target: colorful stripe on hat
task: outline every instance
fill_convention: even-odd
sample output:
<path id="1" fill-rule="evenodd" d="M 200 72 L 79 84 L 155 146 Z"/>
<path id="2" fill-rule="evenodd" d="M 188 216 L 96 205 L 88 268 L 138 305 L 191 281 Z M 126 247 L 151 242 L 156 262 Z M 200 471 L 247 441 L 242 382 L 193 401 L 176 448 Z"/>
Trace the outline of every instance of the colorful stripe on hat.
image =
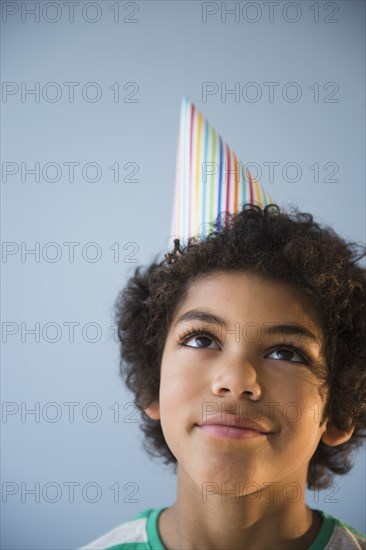
<path id="1" fill-rule="evenodd" d="M 256 204 L 262 207 L 273 202 L 270 196 L 224 141 L 188 98 L 184 97 L 181 104 L 180 123 L 177 158 L 176 181 L 172 225 L 172 237 L 180 239 L 181 244 L 185 244 L 190 237 L 205 238 L 220 213 L 224 212 L 237 213 L 244 203 Z"/>

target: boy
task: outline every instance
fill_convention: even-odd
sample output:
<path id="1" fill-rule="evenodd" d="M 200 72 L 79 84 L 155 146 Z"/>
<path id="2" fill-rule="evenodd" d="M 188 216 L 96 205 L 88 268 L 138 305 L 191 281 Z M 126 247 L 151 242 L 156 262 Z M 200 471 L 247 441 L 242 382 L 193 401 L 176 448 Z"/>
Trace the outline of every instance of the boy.
<path id="1" fill-rule="evenodd" d="M 141 413 L 146 450 L 176 467 L 178 487 L 176 504 L 161 510 L 148 510 L 84 548 L 123 550 L 321 550 L 358 550 L 366 547 L 363 534 L 320 511 L 307 508 L 304 488 L 321 489 L 332 483 L 332 473 L 345 474 L 351 469 L 350 453 L 362 444 L 365 434 L 366 404 L 366 371 L 365 366 L 366 312 L 365 271 L 357 263 L 366 253 L 337 236 L 331 229 L 318 226 L 310 214 L 286 213 L 271 203 L 272 199 L 187 98 L 182 99 L 176 185 L 172 229 L 175 247 L 161 263 L 154 263 L 144 270 L 137 270 L 117 299 L 115 313 L 121 347 L 121 371 Z"/>
<path id="2" fill-rule="evenodd" d="M 364 534 L 320 511 L 308 509 L 304 500 L 305 488 L 326 488 L 332 480 L 332 473 L 345 474 L 351 469 L 350 456 L 365 438 L 366 396 L 365 344 L 366 338 L 365 303 L 365 270 L 357 263 L 365 254 L 355 244 L 345 242 L 329 228 L 320 227 L 310 215 L 297 212 L 285 213 L 273 204 L 264 208 L 247 204 L 237 215 L 227 215 L 225 225 L 218 223 L 204 239 L 191 239 L 183 248 L 176 239 L 174 251 L 159 264 L 154 263 L 144 271 L 138 268 L 115 304 L 121 344 L 121 370 L 142 414 L 142 428 L 153 453 L 176 465 L 178 478 L 177 502 L 169 508 L 146 511 L 86 547 L 125 550 L 201 549 L 210 550 L 268 549 L 279 550 L 361 549 L 366 547 Z"/>

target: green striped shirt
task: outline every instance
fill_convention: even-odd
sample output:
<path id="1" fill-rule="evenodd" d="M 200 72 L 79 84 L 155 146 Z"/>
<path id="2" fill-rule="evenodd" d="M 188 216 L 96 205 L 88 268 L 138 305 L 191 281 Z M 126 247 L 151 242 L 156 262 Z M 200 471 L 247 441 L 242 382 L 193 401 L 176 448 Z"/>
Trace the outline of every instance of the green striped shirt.
<path id="1" fill-rule="evenodd" d="M 138 515 L 132 520 L 124 523 L 79 550 L 166 550 L 160 538 L 158 528 L 158 518 L 160 513 L 167 508 L 146 510 Z M 320 510 L 315 510 L 322 518 L 322 526 L 315 540 L 307 550 L 366 550 L 366 537 L 360 532 L 347 524 Z"/>

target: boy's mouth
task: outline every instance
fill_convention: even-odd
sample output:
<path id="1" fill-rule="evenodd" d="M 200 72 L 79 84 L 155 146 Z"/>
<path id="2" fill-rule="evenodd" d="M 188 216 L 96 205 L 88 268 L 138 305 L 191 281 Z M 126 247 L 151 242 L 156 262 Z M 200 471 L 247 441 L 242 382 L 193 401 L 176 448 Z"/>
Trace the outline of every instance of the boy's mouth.
<path id="1" fill-rule="evenodd" d="M 209 434 L 221 437 L 225 437 L 237 439 L 244 439 L 258 437 L 262 437 L 274 433 L 270 428 L 263 424 L 241 416 L 225 413 L 224 415 L 220 414 L 216 414 L 208 417 L 204 422 L 197 423 L 197 427 Z"/>

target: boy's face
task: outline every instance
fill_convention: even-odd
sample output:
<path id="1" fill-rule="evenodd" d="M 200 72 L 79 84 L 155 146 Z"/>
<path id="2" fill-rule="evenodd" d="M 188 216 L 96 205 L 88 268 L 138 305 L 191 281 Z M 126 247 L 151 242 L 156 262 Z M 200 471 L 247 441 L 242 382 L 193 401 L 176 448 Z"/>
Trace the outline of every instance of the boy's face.
<path id="1" fill-rule="evenodd" d="M 191 284 L 186 297 L 177 308 L 169 330 L 162 357 L 159 401 L 145 412 L 160 420 L 166 442 L 177 459 L 179 467 L 201 492 L 204 483 L 214 483 L 216 487 L 232 490 L 237 483 L 246 495 L 264 484 L 291 481 L 304 488 L 309 462 L 322 436 L 326 442 L 327 424 L 320 426 L 324 405 L 318 390 L 320 381 L 314 370 L 314 364 L 325 366 L 321 353 L 322 336 L 316 313 L 304 295 L 285 283 L 274 281 L 246 273 L 215 272 Z M 271 433 L 250 432 L 236 428 L 229 429 L 219 425 L 207 427 L 206 421 L 224 424 L 231 412 L 238 423 L 248 420 L 249 427 Z M 223 322 L 216 324 L 209 315 L 219 318 Z M 195 330 L 196 334 L 182 338 L 191 330 Z M 301 333 L 295 333 L 295 325 Z"/>

